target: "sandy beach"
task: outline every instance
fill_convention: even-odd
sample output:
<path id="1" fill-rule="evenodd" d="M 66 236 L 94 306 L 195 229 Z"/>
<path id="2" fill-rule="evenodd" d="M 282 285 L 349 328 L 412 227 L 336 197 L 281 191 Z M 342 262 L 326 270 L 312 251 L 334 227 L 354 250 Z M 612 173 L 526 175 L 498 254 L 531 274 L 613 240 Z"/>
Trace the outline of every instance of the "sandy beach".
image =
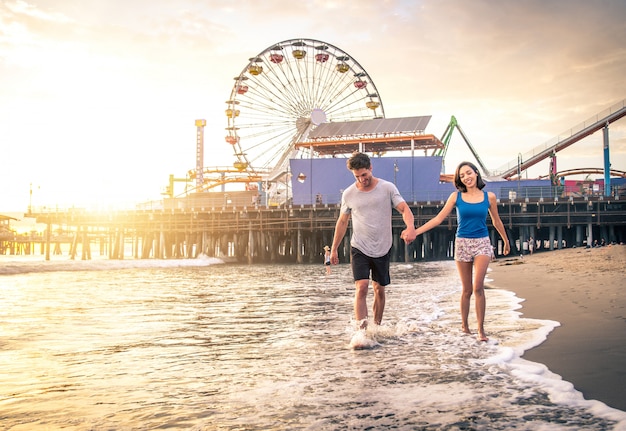
<path id="1" fill-rule="evenodd" d="M 524 317 L 558 321 L 561 325 L 553 330 L 542 344 L 526 352 L 523 357 L 528 360 L 545 364 L 552 371 L 571 383 L 589 399 L 599 400 L 612 407 L 626 411 L 626 297 L 626 245 L 612 245 L 593 249 L 578 248 L 540 252 L 531 256 L 503 258 L 491 264 L 488 287 L 510 290 L 523 299 L 521 312 Z"/>

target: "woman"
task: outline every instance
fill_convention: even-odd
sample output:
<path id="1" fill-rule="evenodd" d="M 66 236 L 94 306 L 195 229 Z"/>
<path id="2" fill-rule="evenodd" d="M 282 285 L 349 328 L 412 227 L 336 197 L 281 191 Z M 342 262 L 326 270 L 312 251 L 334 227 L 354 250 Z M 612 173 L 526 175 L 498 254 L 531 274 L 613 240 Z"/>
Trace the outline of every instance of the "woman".
<path id="1" fill-rule="evenodd" d="M 455 260 L 462 284 L 462 293 L 460 301 L 460 306 L 462 321 L 462 329 L 464 333 L 471 334 L 468 324 L 468 319 L 471 295 L 475 294 L 475 304 L 478 326 L 478 341 L 488 341 L 484 328 L 484 321 L 486 305 L 484 290 L 484 280 L 488 267 L 493 255 L 493 249 L 489 238 L 486 220 L 487 212 L 491 216 L 492 223 L 504 241 L 503 255 L 507 255 L 510 251 L 510 244 L 503 224 L 498 213 L 496 195 L 492 192 L 482 192 L 485 185 L 478 170 L 475 165 L 469 162 L 462 162 L 456 169 L 454 177 L 454 183 L 458 191 L 452 193 L 444 206 L 437 216 L 417 229 L 417 235 L 422 234 L 442 223 L 456 206 L 458 224 L 455 241 Z"/>

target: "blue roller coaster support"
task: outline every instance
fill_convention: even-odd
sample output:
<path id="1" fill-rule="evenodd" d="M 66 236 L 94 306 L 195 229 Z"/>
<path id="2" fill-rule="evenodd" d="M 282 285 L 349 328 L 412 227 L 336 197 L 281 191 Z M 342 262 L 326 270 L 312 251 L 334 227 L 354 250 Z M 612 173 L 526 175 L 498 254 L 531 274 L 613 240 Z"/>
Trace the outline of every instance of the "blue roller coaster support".
<path id="1" fill-rule="evenodd" d="M 611 196 L 610 171 L 611 166 L 610 162 L 609 145 L 609 124 L 608 121 L 603 129 L 604 153 L 604 196 Z"/>

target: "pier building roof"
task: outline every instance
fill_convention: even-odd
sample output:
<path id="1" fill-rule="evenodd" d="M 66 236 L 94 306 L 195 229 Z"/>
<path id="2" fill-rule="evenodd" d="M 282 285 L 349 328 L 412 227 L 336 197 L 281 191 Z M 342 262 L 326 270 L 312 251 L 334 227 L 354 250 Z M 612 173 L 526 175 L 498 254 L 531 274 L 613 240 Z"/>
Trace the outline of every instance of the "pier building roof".
<path id="1" fill-rule="evenodd" d="M 417 117 L 393 118 L 388 119 L 382 118 L 358 121 L 322 123 L 310 132 L 307 138 L 295 144 L 296 148 L 311 148 L 320 155 L 327 155 L 348 154 L 359 150 L 377 153 L 383 153 L 393 151 L 432 149 L 443 148 L 444 144 L 438 138 L 431 134 L 426 134 L 425 130 L 432 116 L 415 116 Z"/>

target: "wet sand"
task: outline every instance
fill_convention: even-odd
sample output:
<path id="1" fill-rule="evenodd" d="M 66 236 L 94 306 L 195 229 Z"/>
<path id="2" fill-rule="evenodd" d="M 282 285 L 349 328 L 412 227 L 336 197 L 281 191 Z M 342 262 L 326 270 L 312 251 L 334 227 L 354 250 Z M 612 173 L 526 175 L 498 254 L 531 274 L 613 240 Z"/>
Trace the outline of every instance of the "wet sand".
<path id="1" fill-rule="evenodd" d="M 502 258 L 490 265 L 491 271 L 487 277 L 493 280 L 487 287 L 500 288 L 512 291 L 520 298 L 525 299 L 520 310 L 524 317 L 558 321 L 561 325 L 553 330 L 542 344 L 526 352 L 523 357 L 528 360 L 545 364 L 552 371 L 573 384 L 586 398 L 599 400 L 612 407 L 626 411 L 626 316 L 626 245 L 614 245 L 591 249 L 577 248 L 534 253 L 524 257 Z"/>

